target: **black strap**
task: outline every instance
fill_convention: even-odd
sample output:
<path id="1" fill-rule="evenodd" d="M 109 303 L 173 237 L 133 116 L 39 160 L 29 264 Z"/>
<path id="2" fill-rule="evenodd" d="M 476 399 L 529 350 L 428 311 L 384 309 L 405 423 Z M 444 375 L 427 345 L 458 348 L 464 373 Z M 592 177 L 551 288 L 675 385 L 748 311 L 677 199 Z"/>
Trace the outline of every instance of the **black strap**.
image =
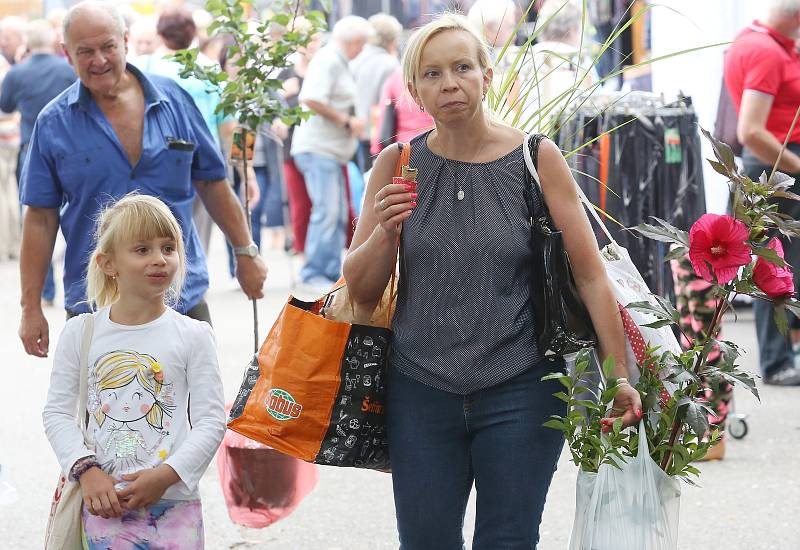
<path id="1" fill-rule="evenodd" d="M 544 216 L 549 222 L 550 216 L 540 185 L 535 182 L 533 177 L 529 170 L 524 166 L 525 181 L 526 187 L 525 197 L 528 208 L 529 214 L 532 219 L 538 219 Z M 540 142 L 548 136 L 540 133 L 529 136 L 529 148 L 533 165 L 538 171 L 538 155 Z M 538 199 L 534 201 L 534 196 Z"/>

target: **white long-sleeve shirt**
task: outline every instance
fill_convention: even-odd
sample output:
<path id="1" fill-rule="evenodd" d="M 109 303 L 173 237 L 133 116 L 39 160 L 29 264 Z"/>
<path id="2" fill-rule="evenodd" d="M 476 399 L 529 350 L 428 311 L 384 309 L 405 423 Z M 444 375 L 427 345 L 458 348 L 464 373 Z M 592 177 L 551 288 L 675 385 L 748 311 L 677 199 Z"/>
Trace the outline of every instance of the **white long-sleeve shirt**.
<path id="1" fill-rule="evenodd" d="M 104 470 L 117 480 L 122 475 L 167 463 L 181 479 L 165 491 L 163 499 L 190 500 L 199 498 L 198 483 L 222 440 L 225 430 L 224 396 L 218 365 L 214 335 L 210 325 L 184 316 L 169 308 L 158 319 L 143 325 L 121 325 L 109 320 L 109 308 L 102 308 L 95 315 L 93 337 L 88 356 L 89 371 L 87 409 L 90 413 L 88 430 L 94 443 L 94 449 L 87 448 L 75 420 L 79 391 L 80 348 L 83 335 L 83 318 L 78 316 L 67 322 L 57 345 L 43 419 L 46 434 L 56 454 L 63 472 L 67 475 L 78 459 L 94 454 Z"/>

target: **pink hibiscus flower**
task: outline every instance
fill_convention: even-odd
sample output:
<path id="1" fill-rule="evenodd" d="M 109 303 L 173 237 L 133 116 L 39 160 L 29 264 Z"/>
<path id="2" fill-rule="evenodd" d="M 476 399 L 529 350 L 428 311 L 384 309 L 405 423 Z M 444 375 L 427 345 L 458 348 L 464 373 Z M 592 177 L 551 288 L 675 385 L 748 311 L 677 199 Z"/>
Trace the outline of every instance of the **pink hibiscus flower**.
<path id="1" fill-rule="evenodd" d="M 740 267 L 751 262 L 751 248 L 746 242 L 749 233 L 746 225 L 732 217 L 727 215 L 705 214 L 692 225 L 689 236 L 689 257 L 694 269 L 698 276 L 707 281 L 712 282 L 715 275 L 719 284 L 724 284 L 733 280 L 736 276 Z"/>
<path id="2" fill-rule="evenodd" d="M 791 266 L 787 264 L 782 267 L 773 264 L 759 256 L 753 271 L 753 281 L 764 293 L 773 298 L 793 295 L 795 291 Z M 780 258 L 784 259 L 784 252 L 781 240 L 774 238 L 768 243 L 767 248 L 775 250 Z"/>

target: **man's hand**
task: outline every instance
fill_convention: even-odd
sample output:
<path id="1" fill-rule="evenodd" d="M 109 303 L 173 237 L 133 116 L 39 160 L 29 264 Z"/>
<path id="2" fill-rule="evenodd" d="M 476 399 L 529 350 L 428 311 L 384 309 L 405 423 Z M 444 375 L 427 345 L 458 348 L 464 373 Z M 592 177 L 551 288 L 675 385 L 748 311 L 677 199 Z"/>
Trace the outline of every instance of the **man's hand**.
<path id="1" fill-rule="evenodd" d="M 259 254 L 254 257 L 240 255 L 236 257 L 236 276 L 243 291 L 251 299 L 258 299 L 263 298 L 263 285 L 267 276 L 267 268 Z"/>
<path id="2" fill-rule="evenodd" d="M 19 331 L 19 336 L 22 341 L 25 350 L 27 354 L 42 358 L 47 357 L 49 348 L 49 326 L 41 308 L 33 306 L 29 308 L 23 308 L 22 313 Z"/>
<path id="3" fill-rule="evenodd" d="M 115 483 L 113 478 L 97 467 L 93 467 L 81 475 L 79 481 L 83 497 L 84 506 L 90 514 L 99 516 L 105 518 L 120 517 L 122 514 L 122 507 L 120 503 L 114 487 Z"/>
<path id="4" fill-rule="evenodd" d="M 282 140 L 287 140 L 289 132 L 289 127 L 283 122 L 279 119 L 276 119 L 271 126 L 273 132 L 276 136 Z"/>
<path id="5" fill-rule="evenodd" d="M 162 464 L 154 469 L 141 470 L 132 474 L 122 476 L 122 480 L 131 483 L 116 494 L 122 502 L 124 507 L 129 510 L 150 506 L 158 502 L 169 487 L 181 479 L 172 467 L 166 464 Z"/>
<path id="6" fill-rule="evenodd" d="M 365 119 L 360 117 L 351 117 L 349 120 L 350 135 L 353 137 L 360 137 L 363 132 L 366 125 Z"/>

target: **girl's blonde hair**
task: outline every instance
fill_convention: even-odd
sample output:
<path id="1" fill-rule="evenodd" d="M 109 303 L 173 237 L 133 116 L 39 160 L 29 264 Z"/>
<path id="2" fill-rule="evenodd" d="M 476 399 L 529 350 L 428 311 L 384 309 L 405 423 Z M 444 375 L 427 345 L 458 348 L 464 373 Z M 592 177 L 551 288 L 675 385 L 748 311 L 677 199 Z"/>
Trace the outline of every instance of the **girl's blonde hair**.
<path id="1" fill-rule="evenodd" d="M 454 30 L 466 32 L 475 40 L 478 51 L 478 60 L 482 70 L 486 70 L 492 66 L 489 50 L 482 33 L 476 30 L 467 18 L 461 15 L 453 13 L 445 13 L 438 17 L 414 32 L 407 43 L 402 64 L 404 82 L 416 87 L 416 79 L 420 66 L 422 53 L 427 43 L 435 36 L 445 31 Z"/>
<path id="2" fill-rule="evenodd" d="M 155 402 L 146 415 L 146 420 L 152 428 L 163 429 L 163 415 L 171 416 L 175 406 L 171 400 L 165 398 L 164 384 L 154 377 L 154 366 L 160 370 L 160 366 L 154 358 L 148 355 L 130 351 L 113 351 L 99 358 L 95 366 L 94 372 L 96 377 L 95 389 L 98 395 L 101 391 L 122 388 L 136 380 L 141 387 L 152 395 Z M 94 413 L 98 426 L 102 426 L 107 415 L 98 407 Z"/>
<path id="3" fill-rule="evenodd" d="M 104 273 L 97 261 L 99 253 L 113 256 L 115 250 L 119 245 L 137 241 L 158 238 L 174 239 L 179 260 L 176 274 L 166 299 L 173 305 L 177 302 L 185 276 L 185 252 L 182 231 L 175 217 L 167 206 L 156 197 L 136 194 L 129 194 L 103 210 L 97 220 L 95 240 L 97 244 L 89 259 L 87 270 L 87 301 L 90 306 L 101 307 L 113 304 L 119 299 L 119 291 L 116 280 Z"/>

